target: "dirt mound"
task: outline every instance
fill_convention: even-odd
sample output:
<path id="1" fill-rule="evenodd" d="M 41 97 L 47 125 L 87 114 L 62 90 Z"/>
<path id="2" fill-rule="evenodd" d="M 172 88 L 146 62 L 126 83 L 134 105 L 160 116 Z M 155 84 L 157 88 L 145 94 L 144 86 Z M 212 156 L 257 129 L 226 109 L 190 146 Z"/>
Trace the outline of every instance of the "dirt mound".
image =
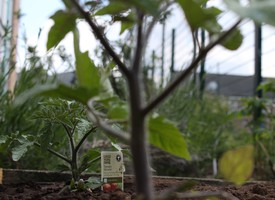
<path id="1" fill-rule="evenodd" d="M 63 189 L 67 184 L 63 182 L 59 183 L 37 183 L 31 182 L 24 184 L 14 184 L 0 185 L 0 200 L 18 199 L 23 200 L 62 200 L 92 200 L 96 199 L 105 200 L 126 200 L 135 199 L 136 195 L 135 192 L 135 188 L 134 179 L 128 176 L 125 180 L 125 190 L 123 191 L 117 190 L 113 192 L 104 192 L 99 189 L 97 189 L 91 192 L 87 191 L 79 192 L 72 192 Z M 201 191 L 204 195 L 208 192 L 211 193 L 224 192 L 228 193 L 241 200 L 270 200 L 275 199 L 275 182 L 257 182 L 251 183 L 241 186 L 226 185 L 214 183 L 201 183 L 197 181 L 199 183 L 189 188 L 188 187 L 188 191 Z M 163 194 L 167 194 L 167 190 L 171 190 L 171 188 L 175 188 L 181 185 L 185 185 L 190 180 L 185 180 L 166 178 L 154 178 L 154 184 L 157 195 Z M 220 199 L 227 199 L 221 197 Z"/>

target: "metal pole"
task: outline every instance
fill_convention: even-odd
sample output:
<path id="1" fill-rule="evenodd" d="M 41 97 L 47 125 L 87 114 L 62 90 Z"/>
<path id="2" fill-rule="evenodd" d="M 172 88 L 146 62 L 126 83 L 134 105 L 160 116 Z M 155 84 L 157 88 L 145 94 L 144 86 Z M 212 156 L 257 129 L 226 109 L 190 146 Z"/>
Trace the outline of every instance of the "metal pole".
<path id="1" fill-rule="evenodd" d="M 205 59 L 204 57 L 201 61 L 200 73 L 199 75 L 200 85 L 200 89 L 201 95 L 203 94 L 205 86 Z M 201 30 L 201 48 L 203 49 L 205 46 L 205 32 L 202 28 Z"/>
<path id="2" fill-rule="evenodd" d="M 254 92 L 257 97 L 261 98 L 262 96 L 262 90 L 257 90 L 258 86 L 261 84 L 262 80 L 262 73 L 261 75 L 262 67 L 262 29 L 261 25 L 259 25 L 255 24 L 255 67 L 254 84 Z"/>
<path id="3" fill-rule="evenodd" d="M 171 55 L 171 66 L 170 70 L 171 76 L 172 77 L 175 71 L 174 68 L 174 64 L 175 50 L 175 29 L 172 29 L 172 42 L 171 46 L 172 44 Z"/>
<path id="4" fill-rule="evenodd" d="M 195 30 L 193 37 L 193 59 L 191 60 L 195 60 L 195 59 L 197 55 L 197 43 L 196 41 L 198 37 L 198 30 Z M 193 73 L 193 82 L 195 86 L 197 83 L 197 70 L 195 69 Z"/>
<path id="5" fill-rule="evenodd" d="M 262 66 L 262 29 L 261 25 L 255 24 L 255 64 L 254 69 L 255 67 L 254 82 L 254 95 L 259 98 L 262 98 L 262 90 L 257 90 L 258 86 L 261 84 L 262 80 L 262 76 L 261 72 Z M 254 121 L 257 125 L 261 116 L 261 109 L 260 107 L 256 107 L 254 111 Z"/>
<path id="6" fill-rule="evenodd" d="M 152 56 L 152 66 L 151 70 L 153 71 L 151 71 L 152 75 L 151 73 L 152 81 L 154 81 L 155 71 L 155 52 L 153 49 Z"/>
<path id="7" fill-rule="evenodd" d="M 165 41 L 165 21 L 163 21 L 162 32 L 162 52 L 161 67 L 161 79 L 160 88 L 163 88 L 164 76 L 164 57 Z"/>

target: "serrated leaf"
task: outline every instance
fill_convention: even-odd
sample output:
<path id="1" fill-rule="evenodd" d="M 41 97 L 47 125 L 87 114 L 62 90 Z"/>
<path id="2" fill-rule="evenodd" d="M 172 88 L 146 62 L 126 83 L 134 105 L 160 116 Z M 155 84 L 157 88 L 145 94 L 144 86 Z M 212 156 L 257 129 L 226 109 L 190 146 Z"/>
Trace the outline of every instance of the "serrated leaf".
<path id="1" fill-rule="evenodd" d="M 224 0 L 224 1 L 227 5 L 229 9 L 233 11 L 243 18 L 249 18 L 257 22 L 258 23 L 266 23 L 275 26 L 275 11 L 274 13 L 275 7 L 275 1 L 273 0 L 249 1 L 248 5 L 243 6 L 238 0 Z"/>
<path id="2" fill-rule="evenodd" d="M 101 156 L 101 155 L 98 151 L 91 149 L 83 155 L 81 159 L 81 163 L 79 169 L 79 171 L 80 173 L 84 171 L 88 168 L 92 166 L 92 164 L 99 161 Z"/>
<path id="3" fill-rule="evenodd" d="M 246 146 L 242 147 L 241 147 L 237 149 L 228 151 L 224 153 L 219 161 L 219 170 L 221 174 L 225 179 L 234 183 L 238 185 L 241 185 L 251 177 L 253 172 L 254 164 L 253 146 L 249 145 Z"/>
<path id="4" fill-rule="evenodd" d="M 185 159 L 190 160 L 190 155 L 188 151 L 186 142 L 183 136 L 183 135 L 174 124 L 163 117 L 159 116 L 157 117 L 151 117 L 148 124 L 149 130 L 149 143 L 171 154 Z"/>
<path id="5" fill-rule="evenodd" d="M 24 140 L 20 140 L 21 144 L 14 147 L 11 152 L 12 152 L 12 157 L 13 161 L 17 161 L 28 151 L 28 147 L 32 146 L 33 144 L 33 142 L 31 142 L 26 139 Z"/>
<path id="6" fill-rule="evenodd" d="M 88 54 L 88 52 L 83 53 L 80 51 L 79 42 L 79 35 L 78 30 L 74 30 L 74 50 L 76 61 L 76 72 L 79 85 L 91 91 L 97 91 L 97 93 L 100 89 L 100 78 L 99 71 L 96 67 L 92 60 L 90 58 Z"/>
<path id="7" fill-rule="evenodd" d="M 41 133 L 41 135 L 38 139 L 41 146 L 41 149 L 45 150 L 46 152 L 46 150 L 49 146 L 51 142 L 52 142 L 55 135 L 55 134 L 52 130 L 52 125 L 51 123 L 47 123 L 39 132 Z"/>
<path id="8" fill-rule="evenodd" d="M 0 138 L 0 144 L 2 144 L 6 143 L 6 142 L 8 138 L 9 137 L 5 135 L 1 135 Z"/>
<path id="9" fill-rule="evenodd" d="M 220 32 L 222 28 L 219 24 L 217 20 L 217 17 L 221 12 L 222 11 L 215 7 L 205 8 L 202 6 L 204 2 L 200 2 L 193 0 L 177 0 L 178 3 L 181 7 L 190 26 L 194 31 L 198 28 L 202 28 L 206 29 L 209 33 L 216 33 Z"/>
<path id="10" fill-rule="evenodd" d="M 54 21 L 54 25 L 51 28 L 48 35 L 47 48 L 47 50 L 51 49 L 52 47 L 57 46 L 60 42 L 69 32 L 74 30 L 76 26 L 76 23 L 77 15 L 71 12 L 60 10 L 50 17 Z"/>

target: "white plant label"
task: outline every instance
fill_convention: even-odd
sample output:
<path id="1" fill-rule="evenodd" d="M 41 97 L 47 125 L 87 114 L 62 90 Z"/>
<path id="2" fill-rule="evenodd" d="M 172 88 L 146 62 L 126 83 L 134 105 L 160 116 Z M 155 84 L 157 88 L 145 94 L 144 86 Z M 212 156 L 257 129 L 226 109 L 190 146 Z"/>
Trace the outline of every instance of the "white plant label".
<path id="1" fill-rule="evenodd" d="M 123 155 L 121 151 L 102 151 L 101 154 L 101 180 L 103 183 L 103 187 L 102 185 L 103 190 L 110 191 L 119 188 L 123 190 L 123 175 L 125 170 L 124 165 L 123 159 Z"/>

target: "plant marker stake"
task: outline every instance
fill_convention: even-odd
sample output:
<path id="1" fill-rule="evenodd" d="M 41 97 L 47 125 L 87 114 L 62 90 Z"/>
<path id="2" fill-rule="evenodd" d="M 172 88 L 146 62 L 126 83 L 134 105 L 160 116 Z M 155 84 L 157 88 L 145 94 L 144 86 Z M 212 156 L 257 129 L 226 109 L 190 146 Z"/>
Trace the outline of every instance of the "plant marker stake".
<path id="1" fill-rule="evenodd" d="M 4 183 L 3 182 L 3 170 L 4 169 L 0 168 L 0 184 Z"/>
<path id="2" fill-rule="evenodd" d="M 124 189 L 124 185 L 123 180 L 124 180 L 123 176 L 125 169 L 123 159 L 123 155 L 121 151 L 102 151 L 101 154 L 101 180 L 103 184 L 102 189 L 103 190 L 105 189 L 104 184 L 116 185 L 116 188 L 112 187 L 110 190 L 114 190 L 118 188 L 122 190 Z"/>

